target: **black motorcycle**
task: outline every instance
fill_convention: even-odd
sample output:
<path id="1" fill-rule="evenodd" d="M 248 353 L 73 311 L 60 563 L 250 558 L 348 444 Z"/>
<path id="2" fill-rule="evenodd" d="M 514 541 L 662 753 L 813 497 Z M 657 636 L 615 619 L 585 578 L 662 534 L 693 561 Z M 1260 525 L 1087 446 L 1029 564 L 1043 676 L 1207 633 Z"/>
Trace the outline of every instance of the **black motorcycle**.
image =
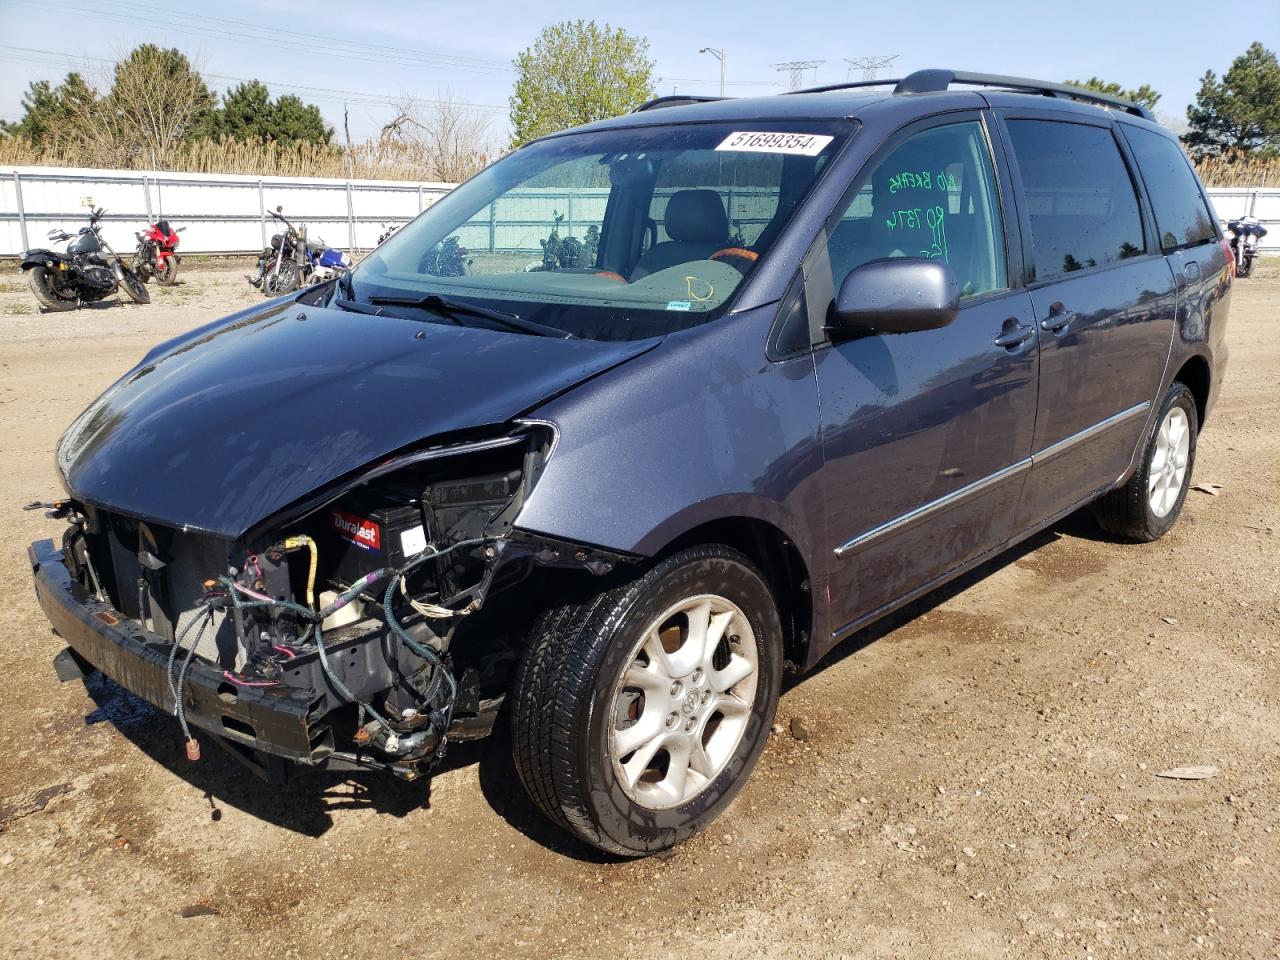
<path id="1" fill-rule="evenodd" d="M 350 268 L 352 264 L 351 258 L 337 249 L 328 247 L 322 240 L 312 240 L 308 238 L 306 225 L 296 225 L 283 216 L 281 206 L 269 214 L 283 225 L 285 231 L 273 235 L 270 246 L 265 248 L 259 258 L 255 275 L 245 277 L 253 287 L 260 288 L 265 296 L 274 298 L 315 283 L 321 283 Z"/>
<path id="2" fill-rule="evenodd" d="M 99 207 L 91 212 L 89 226 L 81 228 L 75 236 L 56 229 L 48 233 L 49 240 L 57 242 L 69 241 L 66 252 L 62 253 L 47 249 L 32 249 L 24 253 L 20 268 L 28 272 L 31 289 L 38 302 L 48 311 L 70 311 L 83 304 L 100 300 L 113 294 L 119 289 L 138 304 L 150 303 L 149 292 L 144 284 L 102 237 L 99 225 L 105 211 Z"/>
<path id="3" fill-rule="evenodd" d="M 1248 216 L 1231 220 L 1226 225 L 1231 234 L 1230 245 L 1236 260 L 1236 275 L 1241 278 L 1247 278 L 1252 271 L 1254 259 L 1258 255 L 1260 242 L 1268 232 L 1255 217 Z"/>

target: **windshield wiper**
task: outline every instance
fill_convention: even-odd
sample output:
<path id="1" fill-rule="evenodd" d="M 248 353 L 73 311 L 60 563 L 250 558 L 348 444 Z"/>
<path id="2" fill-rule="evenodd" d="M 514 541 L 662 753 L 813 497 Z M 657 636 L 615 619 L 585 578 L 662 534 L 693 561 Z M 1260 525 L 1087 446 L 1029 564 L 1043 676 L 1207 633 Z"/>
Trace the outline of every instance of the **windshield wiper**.
<path id="1" fill-rule="evenodd" d="M 375 305 L 404 306 L 432 310 L 459 324 L 461 316 L 471 316 L 489 320 L 510 329 L 534 335 L 576 340 L 577 336 L 568 331 L 527 320 L 516 315 L 473 305 L 443 297 L 437 294 L 428 294 L 420 297 L 384 296 L 371 296 L 368 302 Z"/>

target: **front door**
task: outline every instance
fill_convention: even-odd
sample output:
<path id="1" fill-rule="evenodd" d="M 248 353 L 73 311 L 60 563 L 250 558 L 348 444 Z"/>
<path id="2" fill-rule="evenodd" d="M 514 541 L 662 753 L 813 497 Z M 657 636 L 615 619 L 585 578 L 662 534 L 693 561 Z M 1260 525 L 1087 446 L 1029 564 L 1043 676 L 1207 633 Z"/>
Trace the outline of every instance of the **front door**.
<path id="1" fill-rule="evenodd" d="M 1163 378 L 1172 340 L 1176 297 L 1174 278 L 1141 210 L 1136 184 L 1108 118 L 1090 122 L 1031 116 L 1004 118 L 1016 176 L 1020 176 L 1030 286 L 1040 338 L 1040 388 L 1032 471 L 1027 479 L 1019 525 L 1032 527 L 1113 485 L 1127 467 L 1153 413 L 1151 406 Z"/>
<path id="2" fill-rule="evenodd" d="M 986 127 L 980 113 L 931 120 L 902 134 L 871 161 L 847 196 L 842 214 L 827 227 L 832 290 L 858 265 L 883 257 L 943 258 L 951 265 L 963 292 L 957 320 L 945 328 L 898 335 L 867 336 L 816 349 L 815 360 L 820 397 L 832 570 L 829 587 L 834 639 L 1008 538 L 1030 456 L 1035 416 L 1037 345 L 1031 299 L 1025 290 L 1011 287 L 1001 200 Z"/>

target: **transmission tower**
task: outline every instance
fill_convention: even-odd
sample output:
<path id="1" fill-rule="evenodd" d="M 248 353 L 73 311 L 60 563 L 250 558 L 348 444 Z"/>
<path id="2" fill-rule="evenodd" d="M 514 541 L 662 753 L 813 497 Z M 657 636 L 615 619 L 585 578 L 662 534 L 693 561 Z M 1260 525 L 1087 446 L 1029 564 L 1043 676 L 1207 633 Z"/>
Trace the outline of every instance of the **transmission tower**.
<path id="1" fill-rule="evenodd" d="M 874 56 L 850 59 L 846 57 L 845 62 L 849 64 L 846 79 L 850 77 L 855 69 L 862 70 L 862 80 L 873 81 L 877 78 L 877 74 L 880 69 L 887 67 L 896 59 L 898 55 Z"/>
<path id="2" fill-rule="evenodd" d="M 770 65 L 779 71 L 788 71 L 790 75 L 790 89 L 794 91 L 802 88 L 804 84 L 804 73 L 808 70 L 814 70 L 825 62 L 821 60 L 809 60 L 807 61 L 792 61 Z"/>

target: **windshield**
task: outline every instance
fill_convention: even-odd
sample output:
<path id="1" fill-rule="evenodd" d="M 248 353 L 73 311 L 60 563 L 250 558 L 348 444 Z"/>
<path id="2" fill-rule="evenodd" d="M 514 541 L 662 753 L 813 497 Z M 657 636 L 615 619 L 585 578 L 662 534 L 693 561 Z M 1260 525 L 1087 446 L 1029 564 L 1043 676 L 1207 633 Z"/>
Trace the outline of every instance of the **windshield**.
<path id="1" fill-rule="evenodd" d="M 381 310 L 398 313 L 414 308 L 409 301 L 424 300 L 423 319 L 499 327 L 478 315 L 443 310 L 442 301 L 480 307 L 573 336 L 605 340 L 632 340 L 663 334 L 712 319 L 728 310 L 735 292 L 768 250 L 847 137 L 851 125 L 845 121 L 755 122 L 671 125 L 565 135 L 541 141 L 513 153 L 451 192 L 379 247 L 353 273 L 345 295 L 359 305 L 382 302 Z"/>

